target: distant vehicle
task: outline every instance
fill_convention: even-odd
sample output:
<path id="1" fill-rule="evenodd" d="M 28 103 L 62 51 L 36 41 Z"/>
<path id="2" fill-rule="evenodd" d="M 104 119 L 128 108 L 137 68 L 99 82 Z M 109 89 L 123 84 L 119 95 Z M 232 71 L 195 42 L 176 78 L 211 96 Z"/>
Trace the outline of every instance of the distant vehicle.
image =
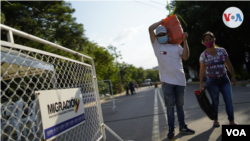
<path id="1" fill-rule="evenodd" d="M 151 81 L 151 79 L 145 79 L 144 82 L 146 85 L 150 85 Z"/>

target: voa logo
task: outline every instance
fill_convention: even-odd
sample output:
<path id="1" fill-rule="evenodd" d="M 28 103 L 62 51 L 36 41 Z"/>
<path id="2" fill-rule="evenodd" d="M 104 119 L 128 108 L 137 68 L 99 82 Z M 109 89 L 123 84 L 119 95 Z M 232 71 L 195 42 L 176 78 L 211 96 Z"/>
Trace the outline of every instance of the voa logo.
<path id="1" fill-rule="evenodd" d="M 222 16 L 223 21 L 225 25 L 231 28 L 235 28 L 239 27 L 243 22 L 244 18 L 242 11 L 239 8 L 235 7 L 231 7 L 227 8 L 224 12 Z"/>
<path id="2" fill-rule="evenodd" d="M 229 136 L 233 135 L 234 136 L 246 136 L 246 134 L 244 130 L 244 129 L 239 130 L 237 129 L 226 129 L 227 135 Z"/>

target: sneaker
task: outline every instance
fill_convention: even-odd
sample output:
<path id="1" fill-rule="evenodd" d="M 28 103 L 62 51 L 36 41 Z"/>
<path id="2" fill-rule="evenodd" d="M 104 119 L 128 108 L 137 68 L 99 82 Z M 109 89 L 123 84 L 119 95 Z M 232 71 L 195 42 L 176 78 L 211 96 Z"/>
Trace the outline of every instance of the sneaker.
<path id="1" fill-rule="evenodd" d="M 169 139 L 172 139 L 174 137 L 175 133 L 175 129 L 170 127 L 169 126 L 169 131 L 168 135 L 167 135 Z"/>
<path id="2" fill-rule="evenodd" d="M 214 121 L 213 126 L 214 127 L 220 127 L 220 123 L 218 121 Z"/>
<path id="3" fill-rule="evenodd" d="M 187 125 L 183 125 L 185 126 L 179 128 L 179 132 L 182 133 L 190 134 L 194 134 L 196 132 L 193 130 L 188 128 Z"/>
<path id="4" fill-rule="evenodd" d="M 230 124 L 228 125 L 238 125 L 238 123 L 234 122 L 236 123 Z"/>

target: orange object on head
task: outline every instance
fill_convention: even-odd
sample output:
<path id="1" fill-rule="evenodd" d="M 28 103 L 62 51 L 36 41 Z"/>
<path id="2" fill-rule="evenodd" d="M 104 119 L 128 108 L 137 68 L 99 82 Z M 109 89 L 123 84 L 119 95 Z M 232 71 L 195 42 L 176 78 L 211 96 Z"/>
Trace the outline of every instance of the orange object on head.
<path id="1" fill-rule="evenodd" d="M 178 20 L 176 15 L 171 15 L 173 16 L 170 16 L 164 19 L 164 20 L 162 24 L 162 26 L 164 26 L 167 30 L 167 31 L 169 34 L 169 42 L 173 44 L 181 44 L 181 41 L 182 43 L 184 37 L 183 33 L 183 29 L 182 28 L 179 20 Z"/>

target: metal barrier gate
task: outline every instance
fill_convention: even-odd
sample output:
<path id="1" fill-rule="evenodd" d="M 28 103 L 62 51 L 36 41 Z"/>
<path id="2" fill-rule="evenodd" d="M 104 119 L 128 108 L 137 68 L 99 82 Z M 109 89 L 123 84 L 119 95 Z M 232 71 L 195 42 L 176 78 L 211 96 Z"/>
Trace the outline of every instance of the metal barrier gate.
<path id="1" fill-rule="evenodd" d="M 122 141 L 123 140 L 104 124 L 102 114 L 97 84 L 95 68 L 93 59 L 87 56 L 55 44 L 4 25 L 0 24 L 2 30 L 7 30 L 8 42 L 1 40 L 1 141 L 24 140 L 44 140 L 44 136 L 41 118 L 41 113 L 39 108 L 39 104 L 37 104 L 38 98 L 35 96 L 34 91 L 41 90 L 66 89 L 71 88 L 81 88 L 84 105 L 86 122 L 57 137 L 55 140 L 62 141 L 76 140 L 87 141 L 93 141 L 102 139 L 106 140 L 105 128 L 113 134 L 117 139 Z M 61 56 L 22 45 L 14 44 L 13 34 L 44 44 L 54 47 L 63 51 L 71 53 L 77 56 L 82 56 L 82 62 L 81 62 Z M 84 63 L 83 58 L 85 58 L 91 61 L 91 65 Z"/>
<path id="2" fill-rule="evenodd" d="M 117 111 L 117 107 L 115 106 L 115 102 L 113 92 L 113 88 L 112 84 L 110 80 L 104 80 L 102 81 L 98 81 L 98 86 L 99 94 L 102 95 L 106 96 L 108 93 L 109 97 L 109 98 L 107 102 L 104 103 L 106 104 L 101 104 L 101 107 L 104 108 L 112 107 L 113 112 Z M 110 98 L 111 97 L 113 98 Z"/>

